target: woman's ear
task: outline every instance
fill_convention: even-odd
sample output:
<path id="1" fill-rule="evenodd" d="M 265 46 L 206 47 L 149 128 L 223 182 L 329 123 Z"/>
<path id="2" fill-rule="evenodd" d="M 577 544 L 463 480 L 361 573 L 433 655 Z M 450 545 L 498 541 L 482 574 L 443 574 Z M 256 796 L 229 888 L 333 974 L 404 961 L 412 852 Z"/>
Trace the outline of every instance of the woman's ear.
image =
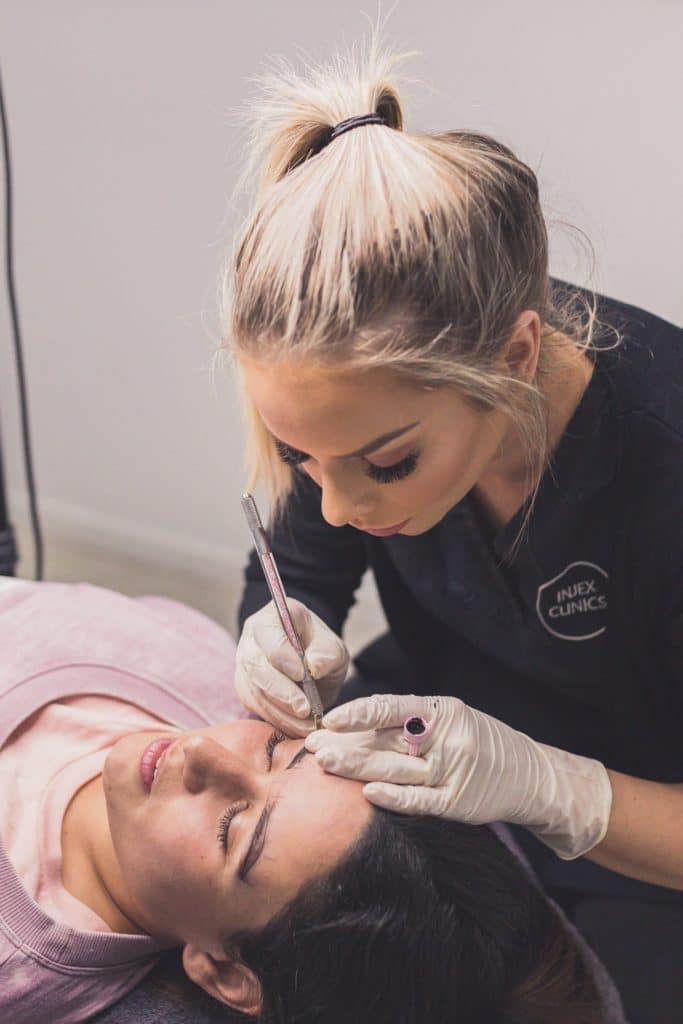
<path id="1" fill-rule="evenodd" d="M 532 381 L 535 375 L 540 351 L 541 325 L 538 313 L 532 310 L 525 310 L 518 317 L 509 339 L 503 349 L 503 357 L 508 370 L 514 376 L 528 383 Z"/>
<path id="2" fill-rule="evenodd" d="M 254 973 L 236 957 L 215 958 L 192 944 L 187 944 L 184 949 L 182 958 L 185 971 L 191 980 L 201 987 L 214 998 L 248 1015 L 256 1016 L 262 1010 L 262 991 L 260 982 Z"/>

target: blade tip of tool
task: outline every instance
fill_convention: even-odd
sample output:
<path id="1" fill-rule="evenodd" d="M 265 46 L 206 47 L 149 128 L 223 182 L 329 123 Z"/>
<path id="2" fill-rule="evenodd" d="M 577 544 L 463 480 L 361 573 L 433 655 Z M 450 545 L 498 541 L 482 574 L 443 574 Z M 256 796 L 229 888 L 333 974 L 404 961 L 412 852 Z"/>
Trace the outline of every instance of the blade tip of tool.
<path id="1" fill-rule="evenodd" d="M 251 530 L 262 529 L 262 525 L 258 511 L 253 497 L 246 492 L 241 498 L 241 502 L 247 521 L 248 525 Z"/>

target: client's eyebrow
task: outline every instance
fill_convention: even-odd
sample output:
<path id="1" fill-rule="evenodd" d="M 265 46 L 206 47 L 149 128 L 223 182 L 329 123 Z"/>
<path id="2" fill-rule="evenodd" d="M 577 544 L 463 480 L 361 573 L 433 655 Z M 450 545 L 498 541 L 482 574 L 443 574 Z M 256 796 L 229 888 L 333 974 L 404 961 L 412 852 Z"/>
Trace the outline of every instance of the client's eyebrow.
<path id="1" fill-rule="evenodd" d="M 302 759 L 306 754 L 310 753 L 303 744 L 300 749 L 295 755 L 286 767 L 285 770 L 289 770 L 295 767 Z"/>
<path id="2" fill-rule="evenodd" d="M 239 864 L 237 874 L 240 881 L 246 881 L 247 875 L 255 865 L 262 854 L 265 844 L 270 817 L 276 801 L 272 799 L 267 801 L 256 824 L 247 849 Z M 311 754 L 303 744 L 284 770 L 290 770 L 298 765 L 306 754 Z"/>

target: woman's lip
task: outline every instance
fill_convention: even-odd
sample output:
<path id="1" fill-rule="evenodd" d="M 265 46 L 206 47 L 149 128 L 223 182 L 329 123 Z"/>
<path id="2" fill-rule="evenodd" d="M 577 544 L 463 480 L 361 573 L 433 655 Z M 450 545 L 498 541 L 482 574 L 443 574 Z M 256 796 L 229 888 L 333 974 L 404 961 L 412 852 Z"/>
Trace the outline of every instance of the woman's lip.
<path id="1" fill-rule="evenodd" d="M 139 773 L 143 789 L 148 794 L 150 793 L 154 782 L 154 772 L 156 764 L 161 756 L 174 741 L 172 738 L 161 738 L 151 742 L 144 750 L 139 765 Z"/>
<path id="2" fill-rule="evenodd" d="M 406 518 L 406 520 L 396 525 L 387 528 L 373 529 L 365 527 L 356 527 L 359 529 L 374 536 L 383 537 L 390 536 L 398 532 L 405 527 L 410 520 Z"/>

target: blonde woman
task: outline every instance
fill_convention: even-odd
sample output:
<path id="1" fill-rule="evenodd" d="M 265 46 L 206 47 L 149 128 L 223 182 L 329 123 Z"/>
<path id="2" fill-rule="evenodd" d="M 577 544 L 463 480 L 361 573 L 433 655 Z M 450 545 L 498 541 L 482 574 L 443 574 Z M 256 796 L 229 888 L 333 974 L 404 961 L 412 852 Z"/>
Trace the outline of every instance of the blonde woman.
<path id="1" fill-rule="evenodd" d="M 272 544 L 325 706 L 360 697 L 326 718 L 328 728 L 305 741 L 326 770 L 367 782 L 365 795 L 379 806 L 477 823 L 502 820 L 516 824 L 530 859 L 611 966 L 634 1020 L 670 1020 L 680 1002 L 683 958 L 666 930 L 683 925 L 683 758 L 680 741 L 683 700 L 683 348 L 680 331 L 652 314 L 550 280 L 546 231 L 535 174 L 504 145 L 478 131 L 409 132 L 393 76 L 395 61 L 372 42 L 367 55 L 300 74 L 280 63 L 253 106 L 254 144 L 245 175 L 260 174 L 260 187 L 228 276 L 226 342 L 237 359 L 249 423 L 251 475 L 272 487 Z M 311 732 L 310 706 L 298 685 L 302 670 L 277 624 L 257 562 L 251 557 L 242 605 L 235 685 L 246 707 L 295 736 Z M 340 635 L 363 572 L 373 571 L 390 633 L 359 658 L 357 676 L 342 690 L 349 659 Z M 417 712 L 432 726 L 421 758 L 407 758 L 399 726 Z"/>

